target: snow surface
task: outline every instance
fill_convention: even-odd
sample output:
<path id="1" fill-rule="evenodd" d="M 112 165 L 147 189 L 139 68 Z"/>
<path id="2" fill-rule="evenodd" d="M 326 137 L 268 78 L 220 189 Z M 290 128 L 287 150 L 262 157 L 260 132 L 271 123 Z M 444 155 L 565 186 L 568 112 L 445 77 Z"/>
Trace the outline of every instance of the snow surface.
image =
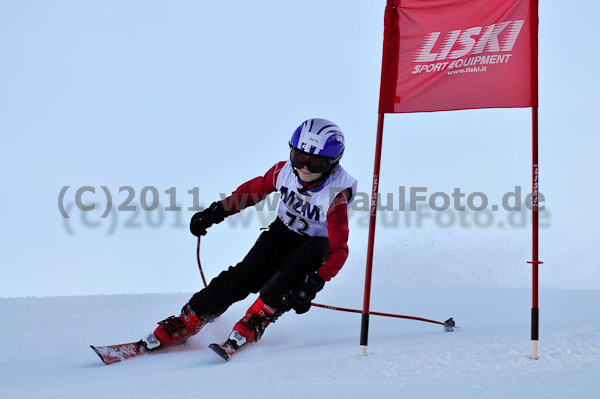
<path id="1" fill-rule="evenodd" d="M 338 398 L 391 397 L 429 398 L 438 397 L 485 398 L 600 398 L 600 318 L 597 308 L 600 298 L 600 291 L 570 290 L 543 290 L 540 360 L 529 359 L 528 303 L 530 292 L 525 289 L 432 289 L 387 291 L 386 306 L 372 310 L 396 312 L 403 308 L 406 314 L 441 320 L 454 316 L 460 329 L 447 334 L 440 325 L 371 316 L 369 356 L 358 356 L 360 315 L 315 308 L 305 315 L 286 314 L 267 329 L 262 341 L 244 350 L 227 364 L 206 348 L 209 343 L 222 340 L 250 303 L 251 298 L 237 304 L 181 347 L 108 366 L 103 365 L 88 345 L 107 345 L 137 340 L 159 320 L 175 312 L 189 298 L 189 294 L 160 294 L 0 299 L 0 313 L 3 319 L 0 329 L 0 397 L 5 398 L 249 398 L 282 397 L 291 398 L 324 397 Z M 334 292 L 336 300 L 324 290 L 321 303 L 347 307 L 340 292 Z"/>
<path id="2" fill-rule="evenodd" d="M 544 0 L 540 5 L 540 185 L 548 210 L 540 215 L 541 359 L 529 360 L 531 287 L 529 215 L 510 224 L 512 214 L 497 212 L 491 225 L 476 227 L 474 213 L 449 214 L 457 221 L 450 226 L 433 223 L 441 215 L 428 211 L 421 227 L 415 212 L 379 212 L 371 309 L 442 320 L 453 316 L 461 329 L 447 334 L 436 324 L 372 317 L 368 357 L 358 357 L 360 315 L 315 309 L 303 316 L 287 314 L 268 329 L 262 341 L 225 364 L 205 347 L 211 342 L 222 341 L 253 299 L 239 303 L 181 348 L 109 366 L 103 365 L 89 347 L 135 341 L 152 329 L 157 321 L 177 312 L 200 283 L 194 260 L 195 239 L 187 230 L 194 187 L 203 206 L 286 158 L 289 135 L 303 119 L 318 116 L 333 120 L 343 128 L 348 142 L 342 163 L 359 182 L 359 190 L 370 195 L 381 65 L 384 1 L 332 0 L 233 2 L 185 0 L 170 8 L 157 1 L 62 2 L 18 1 L 0 3 L 0 160 L 1 179 L 0 344 L 0 398 L 209 398 L 326 397 L 595 398 L 600 397 L 600 264 L 597 256 L 600 214 L 581 204 L 581 187 L 585 187 L 585 198 L 599 198 L 598 169 L 597 98 L 600 81 L 592 75 L 600 61 L 597 49 L 599 1 L 581 0 L 576 7 Z M 528 193 L 531 184 L 530 109 L 497 109 L 387 116 L 379 193 L 398 193 L 399 187 L 428 187 L 428 192 L 484 192 L 492 204 L 518 186 Z M 272 216 L 249 210 L 210 230 L 202 250 L 207 278 L 241 259 Z M 317 302 L 342 307 L 361 308 L 369 212 L 351 213 L 350 258 L 338 276 L 319 295 Z M 157 187 L 163 210 L 169 202 L 166 190 L 176 186 L 182 212 L 116 212 L 102 220 L 101 184 L 111 189 L 116 206 L 126 198 L 121 186 L 135 187 L 138 210 L 143 187 Z M 74 193 L 82 186 L 94 186 L 99 196 L 85 195 L 85 202 L 98 201 L 97 213 L 76 212 Z M 65 203 L 73 217 L 61 217 L 56 198 L 64 186 L 71 187 Z"/>

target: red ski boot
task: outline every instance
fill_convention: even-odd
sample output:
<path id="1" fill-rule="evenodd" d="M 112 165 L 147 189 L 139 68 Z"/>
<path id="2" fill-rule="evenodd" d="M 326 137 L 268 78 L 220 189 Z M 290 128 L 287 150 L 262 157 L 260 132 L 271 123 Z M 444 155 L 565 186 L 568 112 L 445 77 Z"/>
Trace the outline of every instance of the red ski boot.
<path id="1" fill-rule="evenodd" d="M 183 308 L 179 317 L 172 316 L 158 323 L 160 325 L 156 329 L 140 342 L 148 349 L 151 350 L 161 347 L 165 347 L 175 345 L 183 342 L 192 336 L 198 333 L 205 324 L 200 320 L 196 314 L 187 303 Z"/>
<path id="2" fill-rule="evenodd" d="M 276 321 L 274 316 L 276 309 L 270 307 L 264 303 L 260 297 L 259 297 L 247 311 L 246 315 L 241 320 L 237 322 L 232 331 L 236 332 L 243 337 L 243 343 L 238 343 L 238 347 L 244 343 L 249 342 L 257 342 L 262 336 L 266 327 L 273 321 Z"/>
<path id="3" fill-rule="evenodd" d="M 247 311 L 246 315 L 234 326 L 233 330 L 227 340 L 221 344 L 213 343 L 208 347 L 225 360 L 229 361 L 236 351 L 249 342 L 257 342 L 263 334 L 266 327 L 277 319 L 276 309 L 270 307 L 264 303 L 260 296 L 251 307 Z"/>

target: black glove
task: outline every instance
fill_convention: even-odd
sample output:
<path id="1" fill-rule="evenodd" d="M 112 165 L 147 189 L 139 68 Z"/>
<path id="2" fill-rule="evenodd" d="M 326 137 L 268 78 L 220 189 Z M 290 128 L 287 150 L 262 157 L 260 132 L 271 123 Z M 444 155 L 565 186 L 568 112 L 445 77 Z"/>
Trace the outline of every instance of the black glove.
<path id="1" fill-rule="evenodd" d="M 308 311 L 311 306 L 311 301 L 315 298 L 317 293 L 324 287 L 325 282 L 320 276 L 315 273 L 314 274 L 308 275 L 305 281 L 301 284 L 288 292 L 289 293 L 283 295 L 282 303 L 287 310 L 294 309 L 297 314 L 302 314 Z"/>
<path id="2" fill-rule="evenodd" d="M 221 202 L 213 202 L 209 207 L 203 211 L 197 213 L 192 216 L 190 224 L 190 230 L 193 235 L 199 237 L 200 235 L 204 236 L 207 232 L 206 230 L 214 224 L 220 223 L 224 220 L 225 216 L 225 212 L 223 206 Z"/>

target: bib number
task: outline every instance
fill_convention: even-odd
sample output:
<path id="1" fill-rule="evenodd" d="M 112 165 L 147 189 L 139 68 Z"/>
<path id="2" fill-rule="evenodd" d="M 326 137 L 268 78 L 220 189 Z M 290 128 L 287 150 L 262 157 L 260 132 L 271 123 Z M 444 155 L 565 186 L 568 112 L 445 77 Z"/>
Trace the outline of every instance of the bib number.
<path id="1" fill-rule="evenodd" d="M 310 226 L 308 222 L 303 218 L 293 214 L 290 212 L 286 212 L 286 216 L 290 218 L 286 224 L 290 229 L 299 233 L 305 235 L 308 230 Z"/>

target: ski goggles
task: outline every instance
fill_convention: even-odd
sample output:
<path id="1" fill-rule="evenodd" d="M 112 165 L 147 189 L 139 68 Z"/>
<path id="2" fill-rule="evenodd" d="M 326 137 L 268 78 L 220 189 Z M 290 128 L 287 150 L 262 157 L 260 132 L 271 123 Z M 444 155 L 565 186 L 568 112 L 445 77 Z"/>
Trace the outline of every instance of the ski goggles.
<path id="1" fill-rule="evenodd" d="M 332 158 L 310 154 L 304 152 L 293 147 L 291 147 L 290 160 L 293 166 L 297 169 L 302 169 L 305 165 L 311 173 L 322 173 L 328 171 L 332 166 L 334 161 Z"/>

